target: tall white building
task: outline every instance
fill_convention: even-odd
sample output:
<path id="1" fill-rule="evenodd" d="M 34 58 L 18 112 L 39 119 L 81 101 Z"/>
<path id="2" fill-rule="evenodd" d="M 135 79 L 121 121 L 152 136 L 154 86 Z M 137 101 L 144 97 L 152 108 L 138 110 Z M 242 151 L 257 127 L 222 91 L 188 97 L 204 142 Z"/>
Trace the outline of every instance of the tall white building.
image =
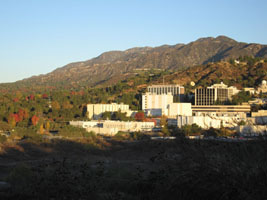
<path id="1" fill-rule="evenodd" d="M 148 92 L 142 95 L 142 110 L 143 110 L 148 114 L 146 115 L 159 116 L 164 115 L 168 115 L 168 105 L 172 103 L 173 103 L 173 96 L 171 93 L 158 95 L 159 94 L 153 94 Z"/>

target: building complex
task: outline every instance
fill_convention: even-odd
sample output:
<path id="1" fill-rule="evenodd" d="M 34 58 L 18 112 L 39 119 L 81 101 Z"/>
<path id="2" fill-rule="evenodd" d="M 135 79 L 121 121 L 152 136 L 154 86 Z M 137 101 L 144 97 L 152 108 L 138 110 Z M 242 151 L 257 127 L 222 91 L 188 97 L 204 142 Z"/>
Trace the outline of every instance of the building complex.
<path id="1" fill-rule="evenodd" d="M 201 127 L 207 129 L 211 127 L 215 128 L 226 127 L 237 127 L 241 121 L 248 122 L 253 124 L 257 123 L 263 125 L 267 123 L 267 111 L 253 112 L 249 118 L 251 108 L 250 104 L 260 104 L 258 101 L 252 101 L 246 104 L 240 105 L 217 105 L 233 98 L 231 97 L 240 91 L 235 87 L 229 87 L 221 82 L 220 84 L 215 84 L 209 87 L 195 89 L 195 105 L 181 102 L 177 103 L 174 102 L 174 96 L 179 97 L 181 100 L 185 91 L 183 86 L 177 85 L 153 85 L 148 87 L 146 93 L 142 94 L 142 109 L 147 117 L 160 117 L 164 115 L 168 117 L 168 125 L 176 126 L 181 128 L 182 126 L 196 124 Z M 101 117 L 104 112 L 119 112 L 126 113 L 127 116 L 132 116 L 138 111 L 133 111 L 129 109 L 129 105 L 112 103 L 113 104 L 88 104 L 87 106 L 88 118 L 93 121 L 70 122 L 71 125 L 82 127 L 89 131 L 94 131 L 95 133 L 99 133 L 113 135 L 120 131 L 150 131 L 154 130 L 155 126 L 154 122 L 129 122 L 106 120 L 96 121 Z M 259 86 L 257 91 L 262 93 L 267 92 L 267 88 L 266 81 L 262 81 L 262 84 Z M 254 90 L 250 88 L 245 89 L 252 94 L 254 94 Z M 265 104 L 263 100 L 261 104 Z"/>
<path id="2" fill-rule="evenodd" d="M 209 87 L 195 89 L 195 105 L 213 105 L 217 103 L 220 103 L 225 102 L 229 100 L 231 100 L 232 96 L 238 93 L 239 91 L 236 87 L 230 86 L 232 87 L 229 87 L 221 82 L 220 84 L 215 84 Z"/>

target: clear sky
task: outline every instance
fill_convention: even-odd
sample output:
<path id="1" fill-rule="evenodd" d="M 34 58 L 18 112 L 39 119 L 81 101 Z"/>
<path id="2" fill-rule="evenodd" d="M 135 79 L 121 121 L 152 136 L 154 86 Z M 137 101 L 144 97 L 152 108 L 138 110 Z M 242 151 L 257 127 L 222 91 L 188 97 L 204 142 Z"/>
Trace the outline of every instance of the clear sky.
<path id="1" fill-rule="evenodd" d="M 202 37 L 215 37 L 219 35 L 225 35 L 239 41 L 250 43 L 256 43 L 267 44 L 267 0 L 262 0 L 0 0 L 0 82 L 11 82 L 32 76 L 50 72 L 57 68 L 69 63 L 93 58 L 106 51 L 115 50 L 125 50 L 132 47 L 155 46 L 166 44 L 188 43 Z"/>

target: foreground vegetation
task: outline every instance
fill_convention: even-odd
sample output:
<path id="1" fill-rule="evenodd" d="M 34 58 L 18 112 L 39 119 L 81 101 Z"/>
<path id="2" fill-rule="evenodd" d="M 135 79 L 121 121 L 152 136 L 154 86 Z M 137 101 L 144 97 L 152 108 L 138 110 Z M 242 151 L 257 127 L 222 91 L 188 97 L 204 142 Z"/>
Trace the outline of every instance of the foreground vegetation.
<path id="1" fill-rule="evenodd" d="M 241 199 L 264 199 L 267 194 L 266 188 L 267 184 L 267 163 L 266 159 L 267 149 L 266 141 L 262 140 L 232 143 L 226 142 L 198 140 L 187 140 L 182 137 L 171 141 L 152 141 L 143 138 L 137 142 L 121 142 L 117 140 L 107 140 L 97 137 L 92 140 L 56 140 L 44 141 L 38 144 L 27 141 L 23 141 L 13 146 L 2 146 L 0 180 L 7 181 L 12 187 L 0 192 L 0 198 L 5 199 L 123 199 Z"/>

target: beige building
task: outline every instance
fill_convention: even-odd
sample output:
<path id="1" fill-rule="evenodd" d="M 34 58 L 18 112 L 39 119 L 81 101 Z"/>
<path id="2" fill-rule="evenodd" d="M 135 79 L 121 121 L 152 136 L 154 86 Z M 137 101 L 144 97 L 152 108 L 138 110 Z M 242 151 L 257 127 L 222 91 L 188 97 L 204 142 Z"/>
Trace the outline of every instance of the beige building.
<path id="1" fill-rule="evenodd" d="M 116 112 L 121 111 L 119 112 L 125 113 L 128 115 L 126 116 L 131 116 L 132 112 L 134 112 L 129 109 L 129 105 L 121 104 L 111 103 L 113 104 L 88 104 L 87 107 L 88 118 L 91 119 L 99 119 L 105 111 L 106 112 Z"/>
<path id="2" fill-rule="evenodd" d="M 201 88 L 195 89 L 195 105 L 213 105 L 217 102 L 224 102 L 228 100 L 231 100 L 231 97 L 239 92 L 239 90 L 235 87 L 233 86 L 229 87 L 222 82 L 219 84 L 215 84 L 209 87 L 205 88 Z"/>
<path id="3" fill-rule="evenodd" d="M 142 95 L 142 110 L 143 110 L 148 114 L 146 115 L 157 116 L 168 115 L 168 106 L 173 103 L 173 96 L 171 93 L 165 94 L 153 94 L 148 92 Z"/>

